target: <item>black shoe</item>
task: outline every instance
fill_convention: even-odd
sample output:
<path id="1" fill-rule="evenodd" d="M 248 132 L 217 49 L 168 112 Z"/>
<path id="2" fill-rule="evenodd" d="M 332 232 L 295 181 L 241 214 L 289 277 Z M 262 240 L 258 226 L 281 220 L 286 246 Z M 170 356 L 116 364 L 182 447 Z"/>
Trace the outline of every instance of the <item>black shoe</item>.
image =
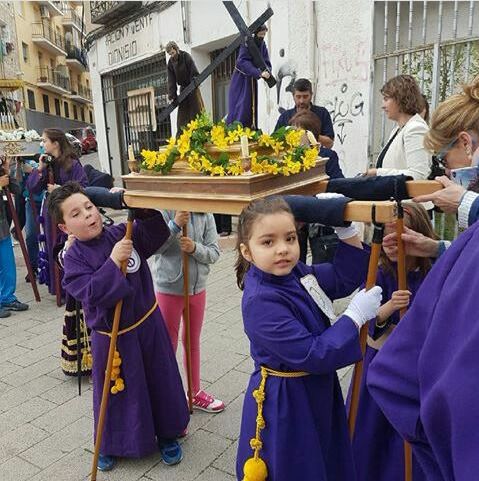
<path id="1" fill-rule="evenodd" d="M 5 318 L 10 316 L 12 314 L 7 310 L 5 309 L 0 306 L 0 318 Z"/>
<path id="2" fill-rule="evenodd" d="M 4 310 L 11 311 L 25 311 L 29 309 L 29 308 L 28 304 L 23 303 L 17 300 L 7 304 L 3 304 L 2 307 Z"/>
<path id="3" fill-rule="evenodd" d="M 218 235 L 221 237 L 226 237 L 230 236 L 231 232 L 225 231 L 222 232 Z"/>

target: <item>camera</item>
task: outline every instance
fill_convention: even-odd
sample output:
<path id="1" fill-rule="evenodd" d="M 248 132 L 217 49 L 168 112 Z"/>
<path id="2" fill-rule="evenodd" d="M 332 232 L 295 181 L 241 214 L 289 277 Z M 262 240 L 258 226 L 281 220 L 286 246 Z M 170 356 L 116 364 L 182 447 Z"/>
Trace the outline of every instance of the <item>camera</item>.
<path id="1" fill-rule="evenodd" d="M 54 159 L 51 155 L 47 154 L 43 154 L 41 157 L 41 161 L 47 165 L 48 166 L 53 164 Z"/>

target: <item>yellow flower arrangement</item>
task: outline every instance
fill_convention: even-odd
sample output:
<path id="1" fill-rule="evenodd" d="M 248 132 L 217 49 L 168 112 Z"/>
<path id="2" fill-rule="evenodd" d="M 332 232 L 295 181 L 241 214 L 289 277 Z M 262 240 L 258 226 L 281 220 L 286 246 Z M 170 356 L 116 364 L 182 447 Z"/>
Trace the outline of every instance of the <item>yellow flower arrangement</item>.
<path id="1" fill-rule="evenodd" d="M 271 135 L 243 127 L 238 121 L 227 126 L 224 121 L 214 124 L 208 115 L 204 112 L 199 115 L 185 127 L 178 139 L 172 137 L 165 148 L 160 151 L 153 151 L 143 150 L 141 154 L 143 158 L 142 167 L 148 170 L 152 170 L 165 174 L 169 172 L 177 159 L 185 159 L 192 170 L 214 176 L 235 176 L 244 174 L 244 167 L 241 160 L 233 160 L 229 157 L 228 146 L 239 142 L 243 135 L 259 146 L 261 151 L 271 152 L 267 156 L 254 151 L 250 153 L 251 163 L 250 171 L 254 174 L 267 173 L 275 175 L 291 175 L 308 170 L 315 166 L 318 153 L 318 148 L 301 145 L 304 134 L 304 130 L 285 127 L 279 129 Z M 212 145 L 221 151 L 220 156 L 212 157 L 208 151 L 208 144 Z"/>

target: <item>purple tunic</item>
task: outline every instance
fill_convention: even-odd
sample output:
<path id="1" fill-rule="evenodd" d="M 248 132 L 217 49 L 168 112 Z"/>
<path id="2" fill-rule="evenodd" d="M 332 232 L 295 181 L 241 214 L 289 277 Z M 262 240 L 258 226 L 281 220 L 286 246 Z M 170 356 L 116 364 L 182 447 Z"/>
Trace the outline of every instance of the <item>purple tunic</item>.
<path id="1" fill-rule="evenodd" d="M 180 375 L 169 337 L 158 306 L 144 322 L 132 330 L 118 337 L 117 349 L 122 359 L 120 376 L 125 380 L 125 391 L 110 396 L 100 453 L 107 455 L 137 457 L 149 455 L 157 450 L 156 438 L 176 438 L 186 429 L 189 419 L 188 409 Z M 169 237 L 169 230 L 159 213 L 152 218 L 135 223 L 133 231 L 134 252 L 129 262 L 129 272 L 125 278 L 109 256 L 113 247 L 125 234 L 125 224 L 105 229 L 99 237 L 86 242 L 75 241 L 65 255 L 65 276 L 63 282 L 66 291 L 82 302 L 87 324 L 92 330 L 91 342 L 93 358 L 93 396 L 95 427 L 98 419 L 110 338 L 97 331 L 111 331 L 115 305 L 120 299 L 124 300 L 120 325 L 120 330 L 132 325 L 142 318 L 156 302 L 147 260 L 163 243 Z"/>
<path id="2" fill-rule="evenodd" d="M 479 324 L 477 321 L 477 297 L 479 290 L 479 277 L 477 273 L 479 262 L 479 222 L 475 224 L 456 239 L 451 247 L 435 264 L 420 288 L 412 305 L 392 336 L 378 354 L 369 369 L 368 382 L 369 391 L 396 430 L 412 444 L 413 450 L 425 473 L 427 481 L 471 481 L 477 479 L 479 470 L 478 448 L 479 444 L 479 408 L 477 382 L 478 370 Z"/>
<path id="3" fill-rule="evenodd" d="M 47 284 L 50 293 L 55 295 L 54 261 L 53 250 L 57 244 L 62 244 L 65 240 L 66 236 L 57 227 L 55 239 L 53 239 L 51 220 L 47 210 L 46 202 L 44 202 L 41 215 L 44 220 L 44 224 L 45 240 L 49 265 L 49 279 Z M 56 169 L 54 175 L 54 180 L 56 184 L 62 185 L 69 181 L 75 181 L 79 183 L 85 188 L 88 184 L 88 179 L 79 160 L 73 158 L 72 169 L 68 173 L 63 169 Z M 33 194 L 39 194 L 47 189 L 48 180 L 48 171 L 45 169 L 41 171 L 34 169 L 28 177 L 26 183 L 27 189 Z M 60 276 L 63 274 L 60 271 Z"/>
<path id="4" fill-rule="evenodd" d="M 368 345 L 364 356 L 363 373 L 360 389 L 360 399 L 354 436 L 352 444 L 355 467 L 358 481 L 404 481 L 405 472 L 404 463 L 404 441 L 390 424 L 371 396 L 366 385 L 366 381 L 369 365 L 379 351 Z M 397 278 L 380 268 L 378 274 L 376 285 L 381 286 L 383 290 L 382 297 L 382 304 L 391 299 L 392 293 L 398 289 Z M 382 328 L 377 328 L 374 320 L 369 321 L 368 334 L 374 339 L 378 339 L 391 324 L 397 325 L 399 321 L 399 313 L 397 310 L 389 319 L 387 325 Z M 423 279 L 419 271 L 407 273 L 407 285 L 412 294 L 411 299 L 412 301 Z M 413 465 L 413 481 L 426 481 L 425 476 L 415 459 Z M 349 394 L 348 396 L 348 411 L 349 409 Z"/>
<path id="5" fill-rule="evenodd" d="M 228 104 L 228 114 L 226 122 L 229 124 L 235 121 L 241 122 L 244 127 L 258 128 L 257 115 L 258 79 L 261 79 L 261 70 L 255 66 L 247 46 L 243 44 L 240 47 L 238 56 L 236 62 L 235 70 L 232 77 L 229 89 Z M 260 47 L 260 51 L 267 67 L 271 71 L 271 65 L 266 44 L 263 40 Z"/>
<path id="6" fill-rule="evenodd" d="M 306 371 L 312 375 L 298 378 L 284 378 L 271 376 L 267 378 L 263 411 L 266 427 L 260 432 L 263 444 L 260 454 L 268 466 L 268 481 L 289 481 L 296 479 L 323 481 L 356 481 L 343 398 L 335 370 L 355 362 L 361 358 L 358 329 L 349 317 L 342 316 L 332 325 L 300 282 L 301 277 L 312 273 L 330 299 L 342 298 L 348 295 L 363 282 L 366 277 L 369 251 L 355 248 L 340 242 L 333 264 L 306 265 L 300 262 L 288 276 L 273 276 L 252 266 L 246 276 L 242 307 L 245 330 L 251 344 L 251 355 L 256 365 L 245 395 L 237 462 L 237 478 L 242 481 L 244 463 L 253 453 L 249 443 L 255 435 L 257 405 L 251 393 L 260 386 L 260 365 L 282 371 Z"/>

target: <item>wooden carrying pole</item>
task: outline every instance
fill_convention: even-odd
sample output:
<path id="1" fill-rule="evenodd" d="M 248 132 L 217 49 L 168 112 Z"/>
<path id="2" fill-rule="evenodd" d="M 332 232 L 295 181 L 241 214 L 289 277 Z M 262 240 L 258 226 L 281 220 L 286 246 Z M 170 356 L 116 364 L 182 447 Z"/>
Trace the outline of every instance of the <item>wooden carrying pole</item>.
<path id="1" fill-rule="evenodd" d="M 56 303 L 59 308 L 62 304 L 61 295 L 60 271 L 56 262 L 54 262 L 52 257 L 49 262 L 53 262 L 54 279 L 50 281 L 54 282 L 55 289 Z M 57 237 L 57 227 L 55 223 L 51 221 L 51 241 L 52 245 L 50 246 L 53 258 L 53 251 L 55 246 L 55 242 Z M 52 165 L 48 165 L 48 183 L 54 185 L 55 185 L 55 181 L 53 169 Z"/>
<path id="2" fill-rule="evenodd" d="M 406 257 L 404 243 L 402 239 L 402 235 L 404 232 L 404 211 L 400 201 L 398 201 L 398 207 L 397 211 L 398 217 L 396 222 L 397 244 L 398 251 L 397 252 L 397 265 L 398 287 L 399 290 L 407 290 L 407 284 Z M 413 481 L 412 466 L 412 452 L 411 445 L 406 441 L 404 441 L 405 481 Z M 407 310 L 407 308 L 401 308 L 399 315 L 400 319 L 403 317 Z"/>
<path id="3" fill-rule="evenodd" d="M 194 412 L 193 411 L 192 375 L 191 354 L 191 344 L 190 321 L 189 294 L 189 254 L 183 251 L 183 258 L 184 302 L 183 319 L 185 334 L 186 367 L 188 404 L 190 413 Z M 187 223 L 182 228 L 182 236 L 187 238 L 188 232 Z"/>
<path id="4" fill-rule="evenodd" d="M 41 300 L 36 281 L 31 264 L 30 258 L 26 247 L 17 213 L 13 202 L 12 195 L 8 186 L 3 188 L 6 196 L 9 208 L 13 222 L 18 241 L 20 245 L 22 253 L 25 263 L 27 269 L 28 277 L 30 281 L 36 302 L 40 302 Z"/>
<path id="5" fill-rule="evenodd" d="M 374 222 L 375 216 L 375 206 L 373 203 L 372 212 L 374 231 L 371 248 L 366 285 L 366 291 L 375 286 L 380 254 L 382 246 L 383 230 L 383 225 Z M 351 395 L 350 408 L 348 420 L 349 431 L 351 439 L 353 438 L 357 415 L 359 402 L 360 387 L 363 370 L 363 360 L 361 359 L 355 366 L 353 376 Z M 360 335 L 360 346 L 363 357 L 365 352 L 368 332 L 368 324 L 361 326 Z"/>
<path id="6" fill-rule="evenodd" d="M 95 446 L 94 453 L 91 477 L 91 481 L 96 481 L 97 477 L 98 460 L 99 456 L 108 402 L 110 391 L 111 377 L 114 355 L 116 349 L 117 339 L 123 302 L 122 298 L 115 306 L 114 316 L 111 334 L 107 363 L 101 401 L 100 410 L 96 432 Z M 133 211 L 129 209 L 125 238 L 130 240 L 132 236 L 133 222 Z M 122 274 L 126 275 L 127 261 L 123 261 L 121 267 Z"/>

